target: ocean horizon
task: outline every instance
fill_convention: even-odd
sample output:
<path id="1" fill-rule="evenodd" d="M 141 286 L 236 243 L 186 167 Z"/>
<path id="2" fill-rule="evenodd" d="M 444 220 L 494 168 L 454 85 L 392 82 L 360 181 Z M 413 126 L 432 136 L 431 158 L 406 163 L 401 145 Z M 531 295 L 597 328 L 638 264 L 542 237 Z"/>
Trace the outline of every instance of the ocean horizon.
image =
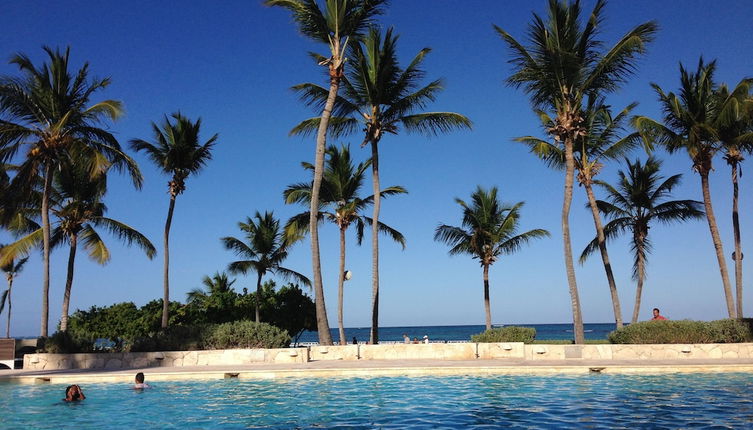
<path id="1" fill-rule="evenodd" d="M 422 339 L 426 335 L 431 342 L 458 341 L 470 341 L 471 336 L 485 331 L 485 325 L 447 325 L 443 326 L 411 326 L 379 327 L 379 340 L 386 342 L 403 342 L 403 334 L 407 334 L 412 339 Z M 551 323 L 549 324 L 494 324 L 494 327 L 513 326 L 531 327 L 536 329 L 536 340 L 573 340 L 573 323 Z M 606 340 L 609 333 L 617 328 L 615 323 L 584 323 L 585 339 L 590 340 Z M 354 337 L 360 343 L 369 341 L 370 327 L 345 327 L 345 333 L 348 343 L 352 343 Z M 296 342 L 301 343 L 313 343 L 318 342 L 318 331 L 304 331 Z M 330 329 L 333 341 L 339 341 L 339 331 L 337 327 Z"/>

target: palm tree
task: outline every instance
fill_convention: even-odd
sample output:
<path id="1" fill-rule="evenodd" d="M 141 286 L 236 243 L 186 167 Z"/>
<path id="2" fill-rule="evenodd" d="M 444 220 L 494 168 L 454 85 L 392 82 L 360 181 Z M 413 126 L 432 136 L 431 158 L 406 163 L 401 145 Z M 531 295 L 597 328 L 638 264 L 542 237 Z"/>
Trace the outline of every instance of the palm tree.
<path id="1" fill-rule="evenodd" d="M 502 204 L 497 200 L 498 187 L 493 187 L 488 191 L 479 186 L 471 195 L 471 205 L 458 198 L 454 199 L 463 209 L 462 227 L 441 224 L 436 228 L 434 239 L 447 244 L 451 247 L 449 255 L 466 254 L 478 260 L 483 269 L 484 297 L 487 330 L 492 329 L 489 290 L 489 267 L 498 260 L 501 255 L 509 255 L 520 250 L 523 245 L 536 238 L 549 237 L 549 232 L 542 229 L 536 229 L 518 234 L 519 212 L 524 203 L 520 202 L 513 205 Z"/>
<path id="2" fill-rule="evenodd" d="M 344 72 L 347 59 L 345 55 L 349 40 L 360 36 L 365 28 L 373 21 L 374 17 L 382 13 L 387 0 L 326 0 L 324 11 L 319 6 L 316 0 L 265 0 L 266 5 L 282 7 L 291 11 L 301 33 L 313 40 L 329 45 L 330 57 L 318 56 L 319 64 L 328 68 L 329 86 L 317 129 L 313 184 L 310 211 L 309 228 L 311 236 L 312 262 L 319 343 L 323 345 L 331 345 L 332 341 L 327 318 L 322 281 L 317 220 L 316 216 L 319 212 L 319 196 L 324 166 L 324 159 L 326 144 L 326 137 L 330 118 Z"/>
<path id="3" fill-rule="evenodd" d="M 205 302 L 210 297 L 214 295 L 222 294 L 233 291 L 232 286 L 236 281 L 235 279 L 230 280 L 225 272 L 217 272 L 211 277 L 207 276 L 203 276 L 202 283 L 207 289 L 196 288 L 187 293 L 187 302 L 190 303 Z"/>
<path id="4" fill-rule="evenodd" d="M 624 122 L 637 104 L 632 103 L 613 117 L 609 106 L 605 105 L 603 100 L 590 97 L 583 113 L 585 134 L 578 136 L 575 140 L 573 149 L 575 169 L 578 173 L 578 183 L 585 188 L 596 229 L 599 247 L 610 291 L 617 329 L 623 327 L 622 313 L 617 288 L 608 254 L 602 223 L 593 189 L 595 177 L 601 170 L 605 162 L 616 159 L 634 148 L 639 142 L 637 134 L 633 133 L 622 139 L 617 139 L 617 135 L 624 130 Z M 531 152 L 546 162 L 549 166 L 561 169 L 565 167 L 564 151 L 557 145 L 540 138 L 526 136 L 513 139 L 528 146 Z M 539 110 L 538 114 L 545 129 L 549 129 L 556 124 L 547 113 Z"/>
<path id="5" fill-rule="evenodd" d="M 91 260 L 103 265 L 110 261 L 110 252 L 96 228 L 103 228 L 129 245 L 135 244 L 143 250 L 150 259 L 156 254 L 155 248 L 145 236 L 133 228 L 121 222 L 105 216 L 107 208 L 102 200 L 106 192 L 106 172 L 95 178 L 91 178 L 87 172 L 73 167 L 63 168 L 55 177 L 54 190 L 56 204 L 52 206 L 52 211 L 58 220 L 52 232 L 51 243 L 53 247 L 67 243 L 69 248 L 66 283 L 63 298 L 60 331 L 66 331 L 68 322 L 70 299 L 73 281 L 76 253 L 80 241 Z M 4 248 L 6 254 L 15 256 L 27 254 L 31 248 L 37 245 L 42 237 L 42 230 L 38 229 Z"/>
<path id="6" fill-rule="evenodd" d="M 704 215 L 701 202 L 690 200 L 681 200 L 667 201 L 673 188 L 679 184 L 682 174 L 675 175 L 665 180 L 659 173 L 661 162 L 650 156 L 644 165 L 638 159 L 634 164 L 626 159 L 627 171 L 619 171 L 619 180 L 616 187 L 600 181 L 596 182 L 608 193 L 609 201 L 598 200 L 596 203 L 600 211 L 612 220 L 604 227 L 605 238 L 610 241 L 625 232 L 630 232 L 632 236 L 631 249 L 634 255 L 633 278 L 637 283 L 635 304 L 631 322 L 638 322 L 643 284 L 646 276 L 645 267 L 647 263 L 647 254 L 652 250 L 652 244 L 648 236 L 650 224 L 656 221 L 666 224 L 700 218 Z M 580 261 L 584 262 L 598 247 L 599 240 L 596 238 L 590 242 L 581 255 Z"/>
<path id="7" fill-rule="evenodd" d="M 354 166 L 351 160 L 349 148 L 344 146 L 339 149 L 333 145 L 328 147 L 326 164 L 320 194 L 320 207 L 325 210 L 320 211 L 319 218 L 335 223 L 338 227 L 340 235 L 340 259 L 338 283 L 338 321 L 340 344 L 347 344 L 343 322 L 343 302 L 345 275 L 345 247 L 346 231 L 351 225 L 355 225 L 358 243 L 361 244 L 366 223 L 371 223 L 372 219 L 361 214 L 366 207 L 373 203 L 374 195 L 362 198 L 358 194 L 363 183 L 365 172 L 370 164 L 370 160 Z M 290 186 L 284 191 L 285 203 L 299 203 L 308 204 L 311 197 L 311 183 L 298 183 Z M 301 234 L 307 230 L 309 213 L 305 212 L 291 218 L 285 229 L 294 234 Z M 380 222 L 379 229 L 382 233 L 388 234 L 391 238 L 405 247 L 405 240 L 402 233 Z M 380 191 L 382 196 L 408 193 L 403 187 L 393 186 Z M 304 162 L 302 167 L 313 172 L 313 165 Z"/>
<path id="8" fill-rule="evenodd" d="M 12 289 L 14 280 L 23 269 L 24 265 L 28 261 L 28 257 L 17 260 L 18 261 L 12 259 L 6 264 L 0 267 L 0 269 L 6 274 L 6 278 L 8 282 L 8 287 L 6 291 L 4 291 L 0 297 L 0 314 L 3 310 L 7 303 L 8 310 L 7 315 L 6 338 L 10 338 L 11 310 L 12 312 Z M 1 249 L 5 246 L 0 246 Z"/>
<path id="9" fill-rule="evenodd" d="M 714 82 L 715 62 L 705 63 L 701 57 L 696 72 L 689 71 L 680 64 L 681 85 L 678 94 L 671 92 L 667 94 L 657 84 L 651 83 L 658 96 L 663 112 L 663 123 L 644 116 L 633 117 L 633 125 L 641 132 L 646 142 L 662 144 L 670 153 L 685 150 L 693 161 L 693 168 L 700 176 L 705 211 L 718 262 L 728 314 L 731 319 L 737 316 L 722 244 L 712 205 L 709 184 L 709 175 L 712 169 L 713 157 L 722 149 L 714 122 L 719 110 L 718 98 L 714 95 L 718 85 Z"/>
<path id="10" fill-rule="evenodd" d="M 741 236 L 739 222 L 738 205 L 739 199 L 738 178 L 741 163 L 744 159 L 743 152 L 750 152 L 753 148 L 753 98 L 749 95 L 753 79 L 744 79 L 731 91 L 722 83 L 716 93 L 720 107 L 714 122 L 715 127 L 724 152 L 724 159 L 731 168 L 731 176 L 733 188 L 733 194 L 732 215 L 735 250 L 733 254 L 735 265 L 736 295 L 736 311 L 738 318 L 743 318 L 742 296 L 743 289 Z"/>
<path id="11" fill-rule="evenodd" d="M 450 112 L 420 112 L 431 102 L 435 100 L 443 85 L 441 80 L 436 80 L 422 87 L 420 83 L 425 73 L 419 67 L 430 49 L 425 47 L 413 59 L 405 69 L 401 68 L 397 59 L 396 44 L 398 37 L 389 29 L 383 38 L 377 27 L 371 27 L 361 43 L 353 45 L 352 54 L 354 64 L 343 81 L 344 95 L 335 101 L 335 116 L 331 122 L 333 135 L 343 136 L 361 129 L 366 130 L 362 145 L 370 144 L 374 199 L 372 219 L 376 222 L 372 224 L 372 324 L 370 339 L 371 344 L 378 343 L 379 271 L 378 221 L 381 207 L 378 146 L 385 133 L 397 134 L 401 126 L 405 131 L 434 135 L 448 132 L 454 129 L 471 127 L 471 121 L 463 115 Z M 293 88 L 301 94 L 302 100 L 309 104 L 322 105 L 325 101 L 326 89 L 311 83 L 304 83 Z M 321 118 L 314 118 L 303 121 L 290 132 L 309 134 L 320 124 Z"/>
<path id="12" fill-rule="evenodd" d="M 303 275 L 281 265 L 288 255 L 288 249 L 293 240 L 281 230 L 279 220 L 274 217 L 273 212 L 265 212 L 263 216 L 257 211 L 253 219 L 249 217 L 245 222 L 238 222 L 239 229 L 245 234 L 246 243 L 234 237 L 226 237 L 220 238 L 226 248 L 245 260 L 235 261 L 229 264 L 228 269 L 231 273 L 240 273 L 245 274 L 250 270 L 257 272 L 256 309 L 255 321 L 260 323 L 260 300 L 262 288 L 262 278 L 267 272 L 287 278 L 293 278 L 306 285 L 311 285 L 310 280 Z"/>
<path id="13" fill-rule="evenodd" d="M 201 145 L 199 136 L 201 124 L 200 118 L 193 122 L 178 112 L 171 115 L 175 122 L 166 117 L 161 127 L 152 122 L 154 141 L 150 142 L 139 139 L 131 139 L 130 144 L 135 151 L 144 151 L 151 160 L 166 174 L 171 175 L 171 179 L 168 184 L 170 200 L 164 231 L 163 305 L 162 327 L 166 328 L 168 324 L 169 300 L 169 235 L 176 197 L 185 191 L 186 187 L 185 182 L 190 175 L 198 173 L 212 157 L 210 153 L 219 135 L 215 134 Z"/>
<path id="14" fill-rule="evenodd" d="M 579 344 L 584 342 L 583 323 L 572 256 L 569 226 L 569 214 L 572 198 L 575 163 L 573 153 L 576 140 L 587 133 L 584 122 L 583 103 L 590 96 L 599 96 L 616 91 L 634 73 L 636 58 L 645 52 L 647 43 L 651 41 L 657 30 L 657 24 L 652 22 L 640 24 L 626 34 L 608 51 L 599 51 L 604 42 L 597 39 L 599 26 L 603 20 L 602 14 L 606 0 L 597 0 L 589 18 L 584 24 L 581 20 L 580 1 L 549 0 L 549 15 L 546 21 L 537 14 L 533 14 L 533 22 L 529 25 L 528 34 L 529 46 L 525 47 L 503 29 L 493 26 L 512 51 L 512 57 L 509 61 L 513 66 L 514 72 L 507 80 L 508 84 L 517 87 L 522 87 L 529 96 L 533 107 L 551 112 L 554 125 L 548 131 L 558 145 L 562 145 L 565 158 L 565 173 L 564 196 L 561 217 L 566 271 L 573 313 L 575 342 Z"/>
<path id="15" fill-rule="evenodd" d="M 26 156 L 12 182 L 12 188 L 19 197 L 32 193 L 37 177 L 42 177 L 41 213 L 43 240 L 43 272 L 41 336 L 48 336 L 49 306 L 49 274 L 50 234 L 49 205 L 54 170 L 61 168 L 61 163 L 84 165 L 93 177 L 112 166 L 119 170 L 128 172 L 136 187 L 140 188 L 142 179 L 135 162 L 121 150 L 119 143 L 111 133 L 98 125 L 107 119 L 116 120 L 122 113 L 122 104 L 115 100 L 105 100 L 89 106 L 90 99 L 95 92 L 102 90 L 110 84 L 110 79 L 89 79 L 89 66 L 87 62 L 74 74 L 69 71 L 69 47 L 64 53 L 47 47 L 43 47 L 50 61 L 37 68 L 25 54 L 17 54 L 9 61 L 20 69 L 22 77 L 4 77 L 0 82 L 0 161 L 4 162 L 20 152 Z"/>

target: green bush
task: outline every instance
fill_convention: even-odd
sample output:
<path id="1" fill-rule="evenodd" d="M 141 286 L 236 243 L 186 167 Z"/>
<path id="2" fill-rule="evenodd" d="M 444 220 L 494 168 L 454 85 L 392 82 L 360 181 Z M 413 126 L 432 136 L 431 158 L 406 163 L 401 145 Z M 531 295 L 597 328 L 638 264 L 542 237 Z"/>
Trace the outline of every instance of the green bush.
<path id="1" fill-rule="evenodd" d="M 85 353 L 94 351 L 94 341 L 93 337 L 80 333 L 73 335 L 68 332 L 57 331 L 52 336 L 45 338 L 40 338 L 38 342 L 38 351 L 44 353 L 61 353 L 65 354 L 74 353 Z"/>
<path id="2" fill-rule="evenodd" d="M 206 340 L 205 348 L 213 349 L 254 348 L 281 348 L 289 346 L 291 339 L 287 332 L 276 327 L 265 323 L 259 323 L 243 320 L 216 325 Z"/>
<path id="3" fill-rule="evenodd" d="M 746 342 L 752 340 L 750 324 L 740 320 L 732 319 L 726 319 L 708 322 L 687 320 L 669 321 L 647 321 L 629 325 L 610 333 L 608 337 L 610 343 L 617 344 L 669 344 L 692 343 L 727 343 Z"/>
<path id="4" fill-rule="evenodd" d="M 170 326 L 160 331 L 147 336 L 137 338 L 130 344 L 124 346 L 124 350 L 134 352 L 169 351 L 181 351 L 200 350 L 205 348 L 205 341 L 211 334 L 214 329 L 215 325 L 195 325 L 191 326 L 179 325 L 174 326 Z"/>
<path id="5" fill-rule="evenodd" d="M 479 343 L 515 342 L 531 343 L 534 341 L 536 334 L 535 328 L 529 327 L 508 326 L 504 327 L 494 328 L 483 333 L 471 336 L 471 341 Z"/>

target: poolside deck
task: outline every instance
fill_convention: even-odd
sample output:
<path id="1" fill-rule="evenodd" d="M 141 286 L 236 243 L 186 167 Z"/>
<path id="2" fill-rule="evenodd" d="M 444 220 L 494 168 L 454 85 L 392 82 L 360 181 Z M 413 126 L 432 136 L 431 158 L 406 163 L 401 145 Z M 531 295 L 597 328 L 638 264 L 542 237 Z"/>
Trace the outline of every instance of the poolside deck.
<path id="1" fill-rule="evenodd" d="M 521 360 L 380 360 L 344 361 L 313 361 L 306 363 L 168 367 L 155 367 L 112 370 L 71 369 L 46 371 L 34 370 L 0 370 L 0 382 L 33 383 L 57 383 L 132 382 L 134 374 L 140 371 L 146 373 L 148 381 L 160 381 L 194 379 L 221 379 L 225 378 L 264 379 L 291 377 L 307 378 L 314 377 L 360 377 L 383 376 L 474 375 L 534 374 L 538 375 L 603 373 L 616 374 L 645 374 L 689 372 L 711 373 L 716 372 L 753 372 L 753 359 L 711 359 L 683 360 L 583 360 L 576 363 L 571 360 L 543 360 L 534 362 Z"/>

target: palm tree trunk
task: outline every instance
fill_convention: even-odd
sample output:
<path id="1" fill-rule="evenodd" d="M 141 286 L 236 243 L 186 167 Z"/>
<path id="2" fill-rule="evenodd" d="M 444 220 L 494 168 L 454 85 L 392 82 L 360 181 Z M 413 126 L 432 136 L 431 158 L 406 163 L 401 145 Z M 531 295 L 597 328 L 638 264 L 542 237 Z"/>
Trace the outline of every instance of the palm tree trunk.
<path id="1" fill-rule="evenodd" d="M 741 236 L 739 223 L 738 200 L 739 191 L 738 182 L 738 166 L 736 161 L 732 166 L 733 200 L 732 216 L 734 237 L 734 246 L 735 248 L 734 255 L 736 289 L 736 310 L 738 318 L 743 318 L 743 285 L 742 262 L 743 256 L 741 246 Z"/>
<path id="2" fill-rule="evenodd" d="M 645 277 L 645 268 L 644 253 L 645 249 L 643 236 L 638 236 L 636 241 L 637 265 L 637 278 L 636 295 L 634 309 L 631 321 L 632 325 L 638 322 L 640 308 L 641 304 L 642 290 Z"/>
<path id="3" fill-rule="evenodd" d="M 8 291 L 7 298 L 8 310 L 6 330 L 6 338 L 10 338 L 10 331 L 11 317 L 12 303 L 11 299 L 13 280 L 13 276 L 8 278 Z"/>
<path id="4" fill-rule="evenodd" d="M 610 291 L 616 323 L 616 329 L 623 328 L 623 322 L 618 292 L 607 250 L 604 231 L 596 201 L 591 183 L 587 180 L 584 184 L 587 194 L 589 203 L 592 213 L 597 233 L 597 239 Z"/>
<path id="5" fill-rule="evenodd" d="M 261 279 L 262 281 L 262 272 L 258 272 L 257 283 L 255 302 L 255 319 L 256 323 L 261 323 L 260 316 L 260 306 L 262 286 Z"/>
<path id="6" fill-rule="evenodd" d="M 700 173 L 702 184 L 703 199 L 707 218 L 713 243 L 715 248 L 718 262 L 722 279 L 725 298 L 729 318 L 736 318 L 734 302 L 724 255 L 723 248 L 713 210 L 711 201 L 707 171 L 701 171 Z"/>
<path id="7" fill-rule="evenodd" d="M 41 211 L 43 235 L 43 283 L 42 306 L 41 325 L 40 336 L 44 337 L 48 337 L 49 307 L 50 262 L 50 232 L 49 209 L 49 193 L 51 189 L 52 179 L 52 166 L 48 163 L 45 168 L 44 184 L 41 205 Z"/>
<path id="8" fill-rule="evenodd" d="M 344 293 L 345 271 L 345 229 L 341 227 L 340 230 L 340 260 L 338 284 L 338 322 L 340 345 L 345 345 L 347 344 L 345 335 L 343 319 L 343 303 Z"/>
<path id="9" fill-rule="evenodd" d="M 168 212 L 164 230 L 164 257 L 163 280 L 163 305 L 161 327 L 165 329 L 168 325 L 169 313 L 169 236 L 172 218 L 175 204 L 176 197 L 171 191 L 171 195 Z"/>
<path id="10" fill-rule="evenodd" d="M 574 268 L 571 245 L 569 226 L 569 215 L 573 191 L 574 171 L 573 144 L 572 139 L 568 137 L 564 140 L 565 148 L 566 174 L 565 179 L 563 205 L 561 217 L 561 221 L 563 237 L 565 264 L 573 314 L 574 334 L 574 340 L 576 344 L 584 344 L 584 331 L 580 304 Z"/>
<path id="11" fill-rule="evenodd" d="M 484 294 L 484 300 L 486 319 L 486 330 L 491 330 L 492 326 L 491 319 L 490 300 L 489 287 L 489 277 L 488 279 L 489 264 L 484 264 L 483 267 Z"/>
<path id="12" fill-rule="evenodd" d="M 315 300 L 318 337 L 320 345 L 333 345 L 327 317 L 322 278 L 318 231 L 319 196 L 324 167 L 324 157 L 326 145 L 326 137 L 328 125 L 340 83 L 342 66 L 336 67 L 330 66 L 330 86 L 328 96 L 321 116 L 317 133 L 314 169 L 314 177 L 312 185 L 311 194 L 309 226 L 311 242 Z M 333 52 L 340 52 L 339 40 L 335 37 Z"/>
<path id="13" fill-rule="evenodd" d="M 70 239 L 71 241 L 69 255 L 67 270 L 67 275 L 62 307 L 62 312 L 60 326 L 60 331 L 64 333 L 67 329 L 71 291 L 74 273 L 74 264 L 76 255 L 77 243 L 77 235 L 73 234 Z"/>
<path id="14" fill-rule="evenodd" d="M 380 189 L 379 170 L 378 147 L 378 140 L 372 139 L 371 143 L 372 155 L 372 165 L 373 193 L 374 197 L 373 204 L 372 227 L 372 324 L 370 334 L 370 344 L 378 344 L 378 323 L 379 301 L 379 256 L 378 233 L 378 226 L 381 196 Z"/>

